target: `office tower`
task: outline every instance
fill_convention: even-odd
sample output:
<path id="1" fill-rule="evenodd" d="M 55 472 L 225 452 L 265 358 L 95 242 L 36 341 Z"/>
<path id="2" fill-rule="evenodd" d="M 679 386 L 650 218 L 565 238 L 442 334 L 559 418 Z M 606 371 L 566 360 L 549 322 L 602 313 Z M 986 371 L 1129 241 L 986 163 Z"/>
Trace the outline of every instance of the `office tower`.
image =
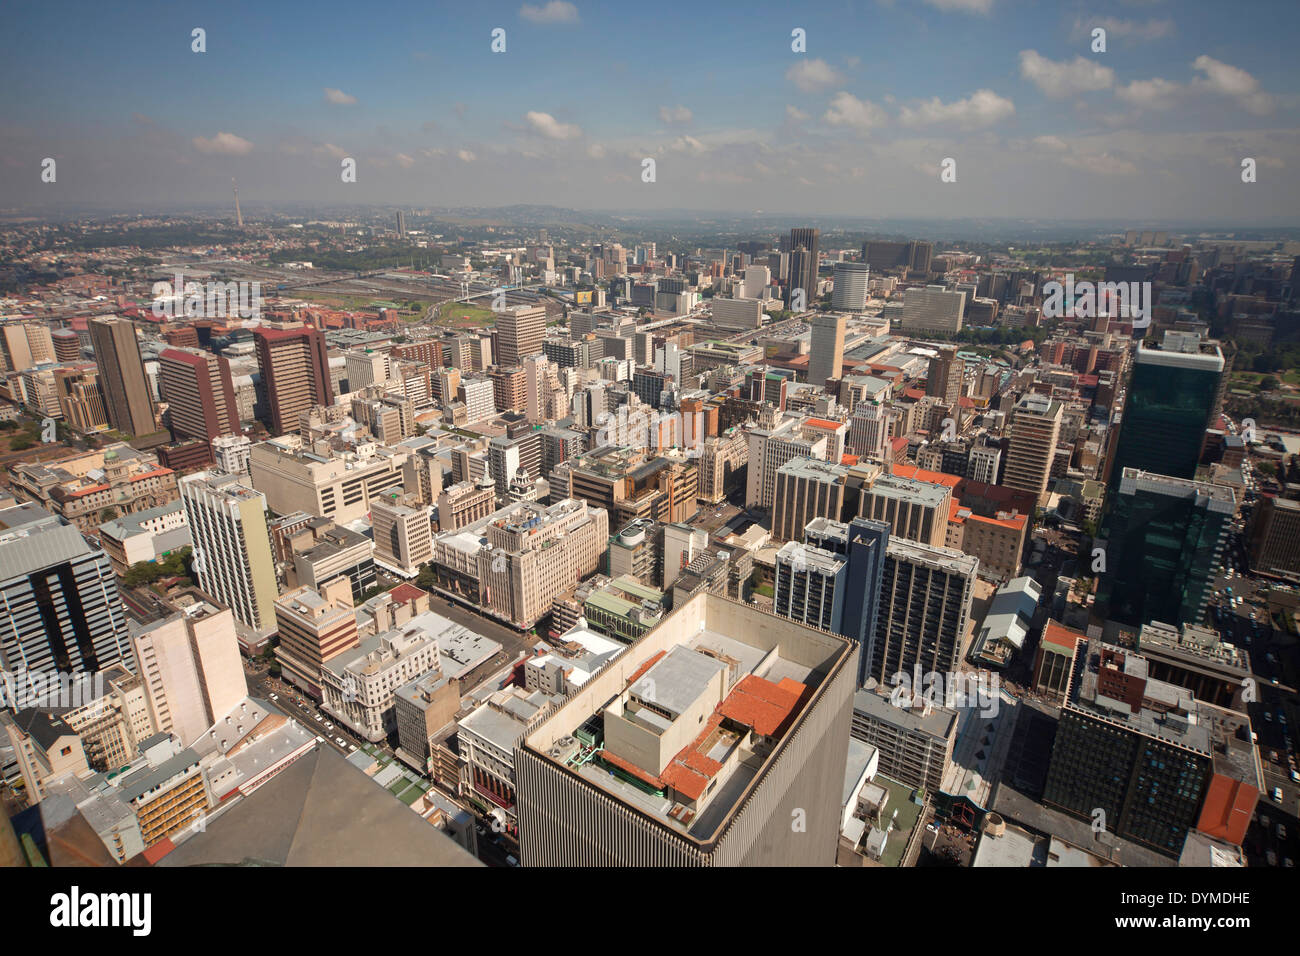
<path id="1" fill-rule="evenodd" d="M 839 521 L 843 512 L 848 468 L 836 462 L 797 458 L 789 461 L 777 469 L 772 514 L 772 535 L 779 541 L 795 541 L 800 539 L 807 524 L 814 518 L 823 517 Z"/>
<path id="2" fill-rule="evenodd" d="M 840 261 L 835 263 L 833 268 L 832 309 L 859 312 L 864 311 L 868 299 L 869 267 L 865 262 Z"/>
<path id="3" fill-rule="evenodd" d="M 745 270 L 743 283 L 738 298 L 759 299 L 766 297 L 772 279 L 770 267 L 762 265 L 748 265 Z"/>
<path id="4" fill-rule="evenodd" d="M 1022 397 L 1015 407 L 1009 427 L 1009 442 L 1003 478 L 1003 486 L 1034 493 L 1042 501 L 1046 493 L 1061 428 L 1063 413 L 1062 403 L 1035 392 Z"/>
<path id="5" fill-rule="evenodd" d="M 1115 493 L 1111 512 L 1106 519 L 1105 572 L 1099 575 L 1098 609 L 1106 617 L 1132 626 L 1155 620 L 1174 625 L 1202 622 L 1236 506 L 1235 495 L 1230 487 L 1209 482 L 1180 479 L 1126 467 Z"/>
<path id="6" fill-rule="evenodd" d="M 791 539 L 776 554 L 773 612 L 779 616 L 825 630 L 842 633 L 848 558 Z"/>
<path id="7" fill-rule="evenodd" d="M 494 403 L 494 386 L 490 379 L 462 379 L 459 390 L 459 400 L 465 405 L 467 422 L 473 423 L 485 420 L 495 415 L 497 410 Z"/>
<path id="8" fill-rule="evenodd" d="M 844 638 L 775 617 L 706 590 L 687 600 L 552 712 L 533 723 L 513 750 L 521 855 L 524 866 L 644 866 L 833 865 L 836 855 L 853 686 L 855 647 Z M 807 826 L 791 826 L 796 817 Z"/>
<path id="9" fill-rule="evenodd" d="M 1216 344 L 1202 343 L 1197 334 L 1171 331 L 1166 333 L 1162 347 L 1154 350 L 1138 345 L 1119 427 L 1118 444 L 1110 466 L 1110 485 L 1118 484 L 1123 470 L 1130 467 L 1178 478 L 1193 479 L 1216 405 L 1225 362 Z"/>
<path id="10" fill-rule="evenodd" d="M 938 349 L 938 354 L 930 360 L 927 376 L 926 395 L 936 397 L 949 407 L 956 407 L 963 393 L 964 361 L 957 357 L 957 349 L 952 347 Z"/>
<path id="11" fill-rule="evenodd" d="M 0 633 L 0 670 L 15 673 L 23 670 L 45 673 L 98 672 L 119 661 L 133 667 L 126 618 L 108 555 L 90 545 L 75 526 L 32 503 L 0 510 L 0 590 L 5 600 L 4 626 Z"/>
<path id="12" fill-rule="evenodd" d="M 524 412 L 527 407 L 527 375 L 521 367 L 506 368 L 494 367 L 486 373 L 493 384 L 493 398 L 495 407 L 502 412 Z"/>
<path id="13" fill-rule="evenodd" d="M 891 436 L 893 417 L 888 406 L 877 402 L 863 401 L 856 405 L 849 420 L 849 427 L 846 439 L 846 449 L 850 454 L 880 460 L 884 459 L 886 446 Z"/>
<path id="14" fill-rule="evenodd" d="M 813 316 L 810 322 L 811 335 L 808 370 L 808 382 L 821 388 L 828 379 L 839 379 L 842 370 L 847 316 L 835 313 L 820 313 Z"/>
<path id="15" fill-rule="evenodd" d="M 549 394 L 554 371 L 552 363 L 541 353 L 527 356 L 522 362 L 525 375 L 526 399 L 525 415 L 529 422 L 541 422 L 547 418 Z"/>
<path id="16" fill-rule="evenodd" d="M 252 443 L 246 436 L 236 434 L 218 437 L 212 440 L 214 470 L 227 473 L 246 476 L 249 472 L 249 466 Z"/>
<path id="17" fill-rule="evenodd" d="M 492 479 L 487 475 L 477 483 L 466 481 L 453 484 L 442 490 L 437 500 L 439 532 L 454 531 L 488 516 L 494 510 L 496 493 Z"/>
<path id="18" fill-rule="evenodd" d="M 1238 844 L 1243 839 L 1262 786 L 1247 715 L 1197 700 L 1189 690 L 1151 677 L 1146 656 L 1096 639 L 1077 642 L 1065 699 L 1057 728 L 1042 803 L 1093 823 L 1102 811 L 1107 832 L 1177 858 L 1189 831 L 1194 828 Z"/>
<path id="19" fill-rule="evenodd" d="M 374 498 L 371 503 L 371 518 L 374 540 L 374 558 L 377 563 L 397 571 L 405 577 L 414 577 L 421 566 L 433 558 L 432 537 L 432 509 L 410 500 L 403 500 L 394 492 Z"/>
<path id="20" fill-rule="evenodd" d="M 876 629 L 869 648 L 866 675 L 885 687 L 894 687 L 893 677 L 901 672 L 911 677 L 918 668 L 922 676 L 931 673 L 955 674 L 964 652 L 978 561 L 958 551 L 891 537 L 888 541 L 882 575 Z"/>
<path id="21" fill-rule="evenodd" d="M 877 477 L 861 489 L 859 511 L 861 517 L 882 522 L 888 525 L 892 536 L 938 547 L 944 544 L 947 538 L 952 492 L 950 485 L 891 474 L 885 474 Z"/>
<path id="22" fill-rule="evenodd" d="M 92 319 L 89 323 L 90 335 L 110 423 L 117 431 L 134 436 L 149 435 L 155 433 L 154 407 L 133 323 L 120 318 Z"/>
<path id="23" fill-rule="evenodd" d="M 162 397 L 168 404 L 168 418 L 174 440 L 198 439 L 208 443 L 221 436 L 240 434 L 240 424 L 228 359 L 208 353 L 168 348 L 159 355 L 159 378 Z"/>
<path id="24" fill-rule="evenodd" d="M 720 329 L 740 331 L 761 328 L 763 321 L 762 300 L 755 298 L 725 298 L 715 297 L 709 301 L 713 323 Z"/>
<path id="25" fill-rule="evenodd" d="M 501 436 L 496 436 L 490 440 L 488 450 L 488 462 L 491 476 L 495 484 L 496 492 L 500 497 L 505 497 L 510 484 L 520 468 L 520 450 L 518 442 Z"/>
<path id="26" fill-rule="evenodd" d="M 1289 499 L 1267 496 L 1259 501 L 1251 528 L 1250 549 L 1250 569 L 1258 574 L 1293 578 L 1300 574 L 1300 502 Z"/>
<path id="27" fill-rule="evenodd" d="M 81 339 L 73 329 L 55 329 L 51 334 L 54 351 L 54 361 L 61 362 L 78 362 L 81 358 Z"/>
<path id="28" fill-rule="evenodd" d="M 848 598 L 845 607 L 842 633 L 859 645 L 857 683 L 860 687 L 865 683 L 869 660 L 868 649 L 873 646 L 880 616 L 879 610 L 890 536 L 888 525 L 881 522 L 855 517 L 845 528 L 843 537 L 848 563 L 846 583 Z M 818 524 L 815 520 L 805 532 L 809 542 L 815 543 Z M 837 529 L 834 534 L 837 541 L 840 537 Z"/>
<path id="29" fill-rule="evenodd" d="M 748 432 L 749 450 L 746 483 L 746 506 L 770 510 L 773 506 L 778 468 L 794 458 L 826 458 L 827 437 L 805 438 L 798 428 L 799 419 L 792 417 L 776 423 L 771 428 L 755 428 Z"/>
<path id="30" fill-rule="evenodd" d="M 236 621 L 258 634 L 274 629 L 274 602 L 278 591 L 266 517 L 266 495 L 243 484 L 240 477 L 205 471 L 186 476 L 178 484 L 195 550 L 194 566 L 202 589 L 232 610 Z"/>
<path id="31" fill-rule="evenodd" d="M 398 238 L 402 239 L 406 238 L 407 233 L 406 216 L 404 209 L 396 211 L 396 230 Z"/>
<path id="32" fill-rule="evenodd" d="M 357 392 L 371 385 L 386 383 L 392 375 L 393 357 L 390 353 L 369 349 L 365 350 L 350 350 L 344 353 L 348 391 Z"/>
<path id="33" fill-rule="evenodd" d="M 298 431 L 300 414 L 317 405 L 329 406 L 334 403 L 325 338 L 317 329 L 306 326 L 294 329 L 257 328 L 254 333 L 258 363 L 266 396 L 271 432 L 276 435 Z"/>
<path id="34" fill-rule="evenodd" d="M 925 273 L 930 271 L 933 246 L 932 242 L 922 241 L 901 242 L 893 241 L 869 240 L 863 244 L 862 253 L 864 262 L 877 271 L 898 270 Z"/>
<path id="35" fill-rule="evenodd" d="M 350 585 L 345 577 L 339 577 L 316 588 L 303 586 L 287 592 L 274 601 L 274 613 L 279 632 L 279 644 L 276 653 L 285 680 L 319 700 L 323 697 L 321 682 L 323 665 L 335 657 L 359 646 L 358 628 Z"/>
<path id="36" fill-rule="evenodd" d="M 175 734 L 185 746 L 194 744 L 207 730 L 249 696 L 232 611 L 203 602 L 134 631 L 131 638 L 136 664 L 156 732 Z"/>
<path id="37" fill-rule="evenodd" d="M 967 464 L 966 476 L 973 481 L 991 485 L 998 484 L 998 477 L 1001 460 L 1001 449 L 988 445 L 977 445 L 971 449 Z"/>
<path id="38" fill-rule="evenodd" d="M 72 332 L 77 347 L 69 359 L 66 355 L 69 350 L 61 336 L 62 353 L 56 351 L 56 344 L 49 329 L 43 325 L 14 323 L 0 326 L 0 371 L 22 372 L 37 365 L 58 361 L 76 361 L 79 357 L 79 341 Z"/>
<path id="39" fill-rule="evenodd" d="M 531 306 L 517 306 L 505 309 L 497 313 L 498 364 L 509 367 L 523 364 L 524 359 L 541 351 L 546 327 L 546 307 L 541 305 Z"/>
<path id="40" fill-rule="evenodd" d="M 928 285 L 923 288 L 912 287 L 905 290 L 901 320 L 901 329 L 905 332 L 957 332 L 961 330 L 965 309 L 966 293 L 949 291 L 942 285 Z"/>
<path id="41" fill-rule="evenodd" d="M 790 270 L 790 289 L 804 289 L 804 298 L 807 308 L 811 308 L 816 297 L 818 281 L 818 264 L 819 230 L 815 228 L 793 228 L 789 232 Z"/>

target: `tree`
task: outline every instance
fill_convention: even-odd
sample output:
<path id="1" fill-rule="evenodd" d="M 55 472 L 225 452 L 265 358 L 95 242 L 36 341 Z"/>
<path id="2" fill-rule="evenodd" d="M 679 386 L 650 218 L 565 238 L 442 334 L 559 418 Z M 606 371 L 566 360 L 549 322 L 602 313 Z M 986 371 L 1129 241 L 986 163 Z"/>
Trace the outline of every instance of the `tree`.
<path id="1" fill-rule="evenodd" d="M 1278 388 L 1281 383 L 1277 378 L 1271 375 L 1266 375 L 1260 382 L 1260 389 L 1264 391 L 1271 391 Z"/>

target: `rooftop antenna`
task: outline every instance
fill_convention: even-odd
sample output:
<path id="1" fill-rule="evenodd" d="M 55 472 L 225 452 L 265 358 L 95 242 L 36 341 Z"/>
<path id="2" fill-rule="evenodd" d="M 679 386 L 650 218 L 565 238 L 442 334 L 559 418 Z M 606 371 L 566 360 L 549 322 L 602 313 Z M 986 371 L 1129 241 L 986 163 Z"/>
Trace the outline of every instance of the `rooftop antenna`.
<path id="1" fill-rule="evenodd" d="M 243 221 L 239 203 L 238 194 L 237 180 L 232 177 L 232 182 L 234 189 L 234 197 L 237 222 L 237 227 L 242 229 L 244 224 Z"/>

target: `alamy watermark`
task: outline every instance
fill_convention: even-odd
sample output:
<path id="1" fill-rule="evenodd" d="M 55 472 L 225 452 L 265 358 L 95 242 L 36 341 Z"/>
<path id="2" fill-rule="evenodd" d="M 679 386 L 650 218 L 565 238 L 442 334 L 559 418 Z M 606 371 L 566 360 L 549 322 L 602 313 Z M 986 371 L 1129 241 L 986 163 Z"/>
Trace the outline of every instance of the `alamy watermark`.
<path id="1" fill-rule="evenodd" d="M 665 450 L 671 448 L 682 448 L 687 456 L 692 458 L 701 456 L 705 447 L 704 412 L 663 411 L 639 408 L 630 412 L 624 405 L 614 414 L 603 412 L 597 416 L 596 448 L 611 445 L 628 448 Z"/>
<path id="2" fill-rule="evenodd" d="M 151 311 L 155 317 L 168 319 L 187 318 L 222 318 L 233 316 L 249 319 L 260 317 L 262 301 L 260 282 L 233 281 L 228 283 L 216 282 L 183 282 L 183 275 L 177 274 L 173 283 L 157 282 L 152 287 L 153 302 Z"/>
<path id="3" fill-rule="evenodd" d="M 1046 297 L 1041 311 L 1046 318 L 1089 318 L 1101 316 L 1132 319 L 1134 330 L 1150 326 L 1153 295 L 1151 282 L 1095 282 L 1084 280 L 1076 283 L 1073 273 L 1067 273 L 1064 284 L 1054 280 L 1044 284 L 1043 289 Z"/>
<path id="4" fill-rule="evenodd" d="M 896 672 L 889 681 L 893 687 L 890 697 L 891 704 L 898 707 L 907 707 L 925 704 L 935 707 L 978 709 L 981 716 L 990 718 L 997 715 L 1000 704 L 1000 679 L 997 674 L 984 671 L 946 672 L 928 672 L 923 675 L 918 665 L 910 675 L 904 671 Z"/>
<path id="5" fill-rule="evenodd" d="M 77 673 L 61 671 L 49 672 L 20 669 L 16 671 L 0 671 L 0 707 L 9 707 L 15 710 L 37 707 L 59 707 L 78 708 L 103 697 L 105 684 L 102 673 Z"/>

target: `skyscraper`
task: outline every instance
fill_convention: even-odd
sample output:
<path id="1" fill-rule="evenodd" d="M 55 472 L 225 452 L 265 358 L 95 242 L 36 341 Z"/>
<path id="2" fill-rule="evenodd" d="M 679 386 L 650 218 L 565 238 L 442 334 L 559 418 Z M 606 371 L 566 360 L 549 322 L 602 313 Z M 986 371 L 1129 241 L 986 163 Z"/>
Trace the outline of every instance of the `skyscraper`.
<path id="1" fill-rule="evenodd" d="M 398 210 L 396 213 L 396 229 L 398 238 L 406 238 L 406 216 L 404 210 Z"/>
<path id="2" fill-rule="evenodd" d="M 964 367 L 964 361 L 957 357 L 957 348 L 939 348 L 937 355 L 930 360 L 926 386 L 926 395 L 940 398 L 945 405 L 956 406 L 962 394 Z"/>
<path id="3" fill-rule="evenodd" d="M 35 672 L 97 672 L 119 661 L 134 669 L 124 608 L 119 596 L 110 560 L 102 550 L 91 547 L 75 526 L 32 503 L 0 510 L 0 591 L 4 596 L 3 627 L 0 631 L 0 670 L 15 672 L 24 669 Z"/>
<path id="4" fill-rule="evenodd" d="M 259 328 L 254 332 L 257 354 L 271 420 L 271 430 L 275 435 L 298 431 L 300 414 L 315 405 L 330 405 L 333 398 L 326 343 L 323 334 L 315 328 L 305 326 L 292 329 Z"/>
<path id="5" fill-rule="evenodd" d="M 133 323 L 116 317 L 89 321 L 89 330 L 110 423 L 116 430 L 132 436 L 150 435 L 156 431 L 153 403 Z"/>
<path id="6" fill-rule="evenodd" d="M 186 439 L 200 439 L 208 443 L 220 436 L 240 434 L 240 424 L 230 367 L 227 359 L 209 353 L 191 350 L 167 349 L 159 355 L 159 386 L 162 397 L 168 404 L 167 414 L 173 437 L 178 441 Z"/>
<path id="7" fill-rule="evenodd" d="M 954 333 L 961 330 L 965 312 L 966 296 L 965 291 L 950 291 L 941 285 L 928 285 L 923 288 L 912 287 L 905 290 L 901 320 L 901 329 L 906 332 L 921 331 L 937 331 Z"/>
<path id="8" fill-rule="evenodd" d="M 839 379 L 842 370 L 847 316 L 839 313 L 820 313 L 812 316 L 808 374 L 808 383 L 821 387 L 829 379 Z"/>
<path id="9" fill-rule="evenodd" d="M 1041 394 L 1031 393 L 1022 397 L 1015 407 L 1009 430 L 1009 444 L 1003 478 L 1005 486 L 1033 493 L 1041 499 L 1046 493 L 1063 417 L 1063 405 Z"/>
<path id="10" fill-rule="evenodd" d="M 834 865 L 851 713 L 856 648 L 844 638 L 770 615 L 709 591 L 700 591 L 683 603 L 555 709 L 533 722 L 513 751 L 521 859 L 528 866 L 645 866 Z"/>
<path id="11" fill-rule="evenodd" d="M 835 263 L 833 268 L 832 309 L 859 312 L 865 309 L 868 297 L 869 267 L 865 262 L 840 261 Z"/>
<path id="12" fill-rule="evenodd" d="M 804 289 L 804 300 L 807 307 L 811 307 L 816 296 L 818 272 L 819 230 L 815 228 L 792 228 L 789 235 L 790 265 L 790 289 Z M 800 250 L 804 251 L 804 255 L 799 255 Z"/>
<path id="13" fill-rule="evenodd" d="M 255 632 L 271 631 L 275 626 L 274 605 L 278 590 L 266 519 L 266 499 L 263 494 L 243 484 L 240 477 L 204 471 L 187 476 L 179 481 L 179 489 L 195 548 L 194 566 L 202 589 L 230 608 L 236 620 Z"/>
<path id="14" fill-rule="evenodd" d="M 1100 575 L 1098 603 L 1102 615 L 1125 624 L 1140 625 L 1154 620 L 1175 626 L 1202 621 L 1236 507 L 1235 495 L 1229 486 L 1178 478 L 1126 468 L 1115 492 L 1112 509 L 1106 520 L 1105 572 Z"/>
<path id="15" fill-rule="evenodd" d="M 888 541 L 881 581 L 876 629 L 868 648 L 865 676 L 875 679 L 880 685 L 892 687 L 894 675 L 919 669 L 922 675 L 933 673 L 954 674 L 963 656 L 978 561 L 958 551 L 891 537 Z"/>
<path id="16" fill-rule="evenodd" d="M 542 351 L 542 343 L 545 336 L 546 318 L 546 306 L 517 306 L 504 309 L 497 313 L 497 364 L 508 367 L 523 364 L 525 358 Z"/>
<path id="17" fill-rule="evenodd" d="M 1118 444 L 1110 466 L 1110 486 L 1118 485 L 1124 469 L 1130 467 L 1178 478 L 1193 479 L 1215 407 L 1225 361 L 1216 344 L 1202 343 L 1195 333 L 1167 331 L 1161 348 L 1151 350 L 1139 343 L 1119 425 Z"/>

